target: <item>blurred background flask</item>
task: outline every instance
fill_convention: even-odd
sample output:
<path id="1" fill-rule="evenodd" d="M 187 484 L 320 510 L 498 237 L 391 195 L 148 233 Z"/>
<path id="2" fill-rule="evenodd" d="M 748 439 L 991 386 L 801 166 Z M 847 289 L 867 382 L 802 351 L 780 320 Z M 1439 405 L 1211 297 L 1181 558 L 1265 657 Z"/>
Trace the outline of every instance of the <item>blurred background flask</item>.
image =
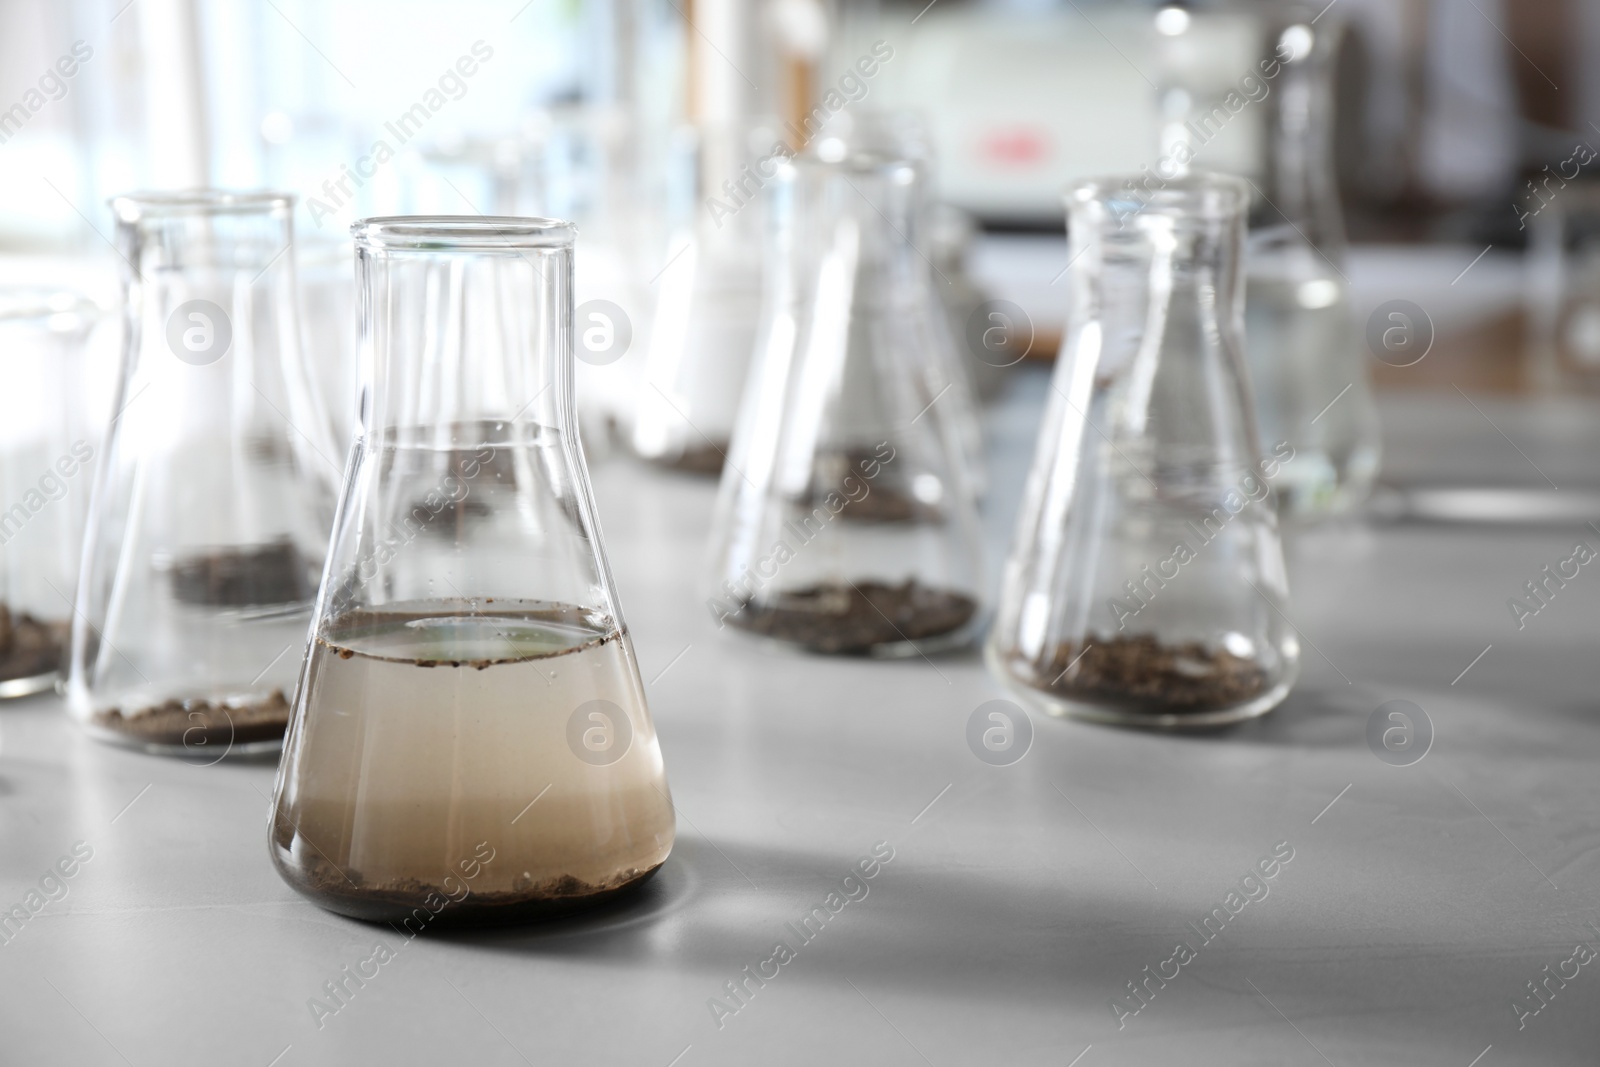
<path id="1" fill-rule="evenodd" d="M 896 656 L 966 644 L 981 626 L 983 581 L 973 482 L 955 411 L 932 389 L 935 334 L 948 328 L 929 283 L 927 262 L 915 248 L 921 204 L 918 167 L 905 160 L 853 153 L 836 162 L 803 157 L 780 168 L 773 187 L 769 279 L 756 353 L 714 519 L 711 609 L 719 625 L 813 651 Z"/>
<path id="2" fill-rule="evenodd" d="M 97 306 L 85 296 L 71 291 L 0 288 L 0 372 L 7 385 L 0 397 L 0 525 L 0 697 L 25 696 L 54 686 L 65 653 L 95 457 L 100 450 L 101 412 L 90 396 L 97 393 L 86 347 L 100 317 Z"/>
<path id="3" fill-rule="evenodd" d="M 1156 179 L 1185 175 L 1194 164 L 1248 175 L 1253 192 L 1246 260 L 1247 353 L 1259 427 L 1266 447 L 1284 443 L 1294 450 L 1276 482 L 1278 510 L 1286 518 L 1313 518 L 1352 510 L 1367 498 L 1379 468 L 1380 440 L 1365 351 L 1350 305 L 1350 283 L 1345 271 L 1346 242 L 1334 156 L 1334 69 L 1344 29 L 1339 13 L 1295 2 L 1265 6 L 1242 0 L 1232 0 L 1191 11 L 1173 4 L 1155 14 L 1162 120 Z M 1227 40 L 1260 42 L 1259 52 L 1236 62 L 1219 61 Z"/>
<path id="4" fill-rule="evenodd" d="M 687 122 L 677 131 L 665 215 L 669 235 L 662 263 L 647 283 L 655 305 L 630 430 L 634 452 L 654 464 L 713 477 L 722 470 L 751 357 L 762 295 L 762 190 L 789 149 L 776 117 L 776 87 L 768 74 L 777 62 L 776 44 L 760 5 L 734 0 L 698 0 L 685 46 Z M 762 72 L 760 86 L 745 72 Z"/>
<path id="5" fill-rule="evenodd" d="M 125 281 L 125 353 L 87 525 L 72 636 L 68 710 L 98 736 L 161 752 L 190 755 L 275 747 L 280 741 L 330 526 L 336 469 L 327 420 L 302 360 L 291 221 L 294 200 L 285 194 L 206 191 L 128 195 L 113 200 Z"/>
<path id="6" fill-rule="evenodd" d="M 1171 181 L 1155 192 L 1116 181 L 1080 183 L 1068 192 L 1071 261 L 1067 336 L 1053 377 L 1053 389 L 1003 579 L 998 614 L 986 651 L 992 670 L 1030 704 L 1052 714 L 1147 726 L 1215 725 L 1264 713 L 1284 699 L 1298 671 L 1298 645 L 1284 617 L 1288 587 L 1269 482 L 1284 473 L 1288 453 L 1261 458 L 1244 366 L 1239 275 L 1248 185 L 1232 177 L 1198 175 Z"/>
<path id="7" fill-rule="evenodd" d="M 275 799 L 270 845 L 278 870 L 293 887 L 330 910 L 368 919 L 399 919 L 448 899 L 451 920 L 519 919 L 597 901 L 641 882 L 664 862 L 674 839 L 674 818 L 659 750 L 599 533 L 574 407 L 573 226 L 543 219 L 475 217 L 368 219 L 355 225 L 363 375 L 362 424 L 350 460 Z"/>
<path id="8" fill-rule="evenodd" d="M 1333 66 L 1343 28 L 1338 11 L 1312 22 L 1317 12 L 1292 4 L 1288 13 L 1268 22 L 1271 58 L 1283 64 L 1268 106 L 1265 171 L 1251 215 L 1247 260 L 1246 328 L 1250 370 L 1263 444 L 1268 448 L 1287 442 L 1294 454 L 1275 483 L 1280 514 L 1291 520 L 1347 512 L 1369 496 L 1380 463 L 1380 431 L 1368 374 L 1368 361 L 1350 304 L 1350 282 L 1344 270 L 1346 243 L 1333 157 Z"/>

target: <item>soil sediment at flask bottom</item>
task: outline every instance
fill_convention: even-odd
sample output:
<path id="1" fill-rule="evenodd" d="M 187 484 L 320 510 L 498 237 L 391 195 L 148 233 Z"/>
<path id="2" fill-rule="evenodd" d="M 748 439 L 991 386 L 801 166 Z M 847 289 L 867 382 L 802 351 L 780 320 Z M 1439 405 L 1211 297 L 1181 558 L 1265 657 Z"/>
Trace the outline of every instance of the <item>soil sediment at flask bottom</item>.
<path id="1" fill-rule="evenodd" d="M 966 594 L 928 587 L 913 579 L 897 585 L 873 581 L 822 584 L 781 592 L 766 601 L 746 601 L 740 611 L 726 617 L 727 622 L 749 632 L 798 645 L 811 651 L 834 654 L 865 654 L 880 646 L 934 638 L 957 631 L 970 622 L 977 611 L 977 602 Z"/>
<path id="2" fill-rule="evenodd" d="M 728 442 L 709 443 L 688 447 L 678 454 L 651 457 L 651 462 L 665 468 L 692 474 L 715 477 L 721 474 L 725 461 Z"/>
<path id="3" fill-rule="evenodd" d="M 214 702 L 203 699 L 173 699 L 130 712 L 115 707 L 93 714 L 93 725 L 147 743 L 197 748 L 214 745 L 243 744 L 279 739 L 283 736 L 290 718 L 290 706 L 282 690 L 276 689 L 264 699 L 246 702 Z"/>
<path id="4" fill-rule="evenodd" d="M 440 910 L 428 908 L 430 925 L 457 926 L 508 924 L 556 918 L 628 898 L 654 876 L 663 864 L 659 863 L 644 870 L 627 870 L 596 885 L 568 874 L 535 882 L 530 878 L 514 882 L 510 890 L 473 891 L 471 882 L 457 875 L 449 886 L 412 878 L 371 883 L 357 871 L 336 869 L 325 860 L 302 874 L 292 874 L 290 883 L 326 908 L 354 918 L 377 922 L 403 921 L 431 902 Z M 464 885 L 469 891 L 465 897 L 460 894 Z"/>
<path id="5" fill-rule="evenodd" d="M 295 603 L 309 600 L 316 594 L 313 569 L 292 541 L 284 539 L 267 544 L 217 548 L 186 556 L 171 563 L 170 576 L 174 598 L 181 603 L 213 607 L 243 607 Z"/>
<path id="6" fill-rule="evenodd" d="M 940 523 L 944 517 L 943 509 L 919 500 L 909 492 L 903 483 L 892 476 L 875 450 L 853 449 L 828 457 L 819 457 L 815 467 L 820 479 L 807 496 L 796 502 L 806 510 L 822 505 L 831 493 L 859 486 L 865 486 L 864 494 L 856 491 L 846 494 L 848 501 L 838 513 L 839 519 L 852 522 L 880 524 L 909 523 Z"/>
<path id="7" fill-rule="evenodd" d="M 46 675 L 59 669 L 70 628 L 67 622 L 42 621 L 25 612 L 13 612 L 8 606 L 0 605 L 0 682 Z"/>
<path id="8" fill-rule="evenodd" d="M 1246 704 L 1268 689 L 1267 673 L 1257 661 L 1194 641 L 1168 645 L 1149 634 L 1125 637 L 1097 637 L 1084 643 L 1068 642 L 1058 645 L 1043 667 L 1031 663 L 1024 668 L 1034 688 L 1061 698 L 1137 714 L 1201 714 Z"/>

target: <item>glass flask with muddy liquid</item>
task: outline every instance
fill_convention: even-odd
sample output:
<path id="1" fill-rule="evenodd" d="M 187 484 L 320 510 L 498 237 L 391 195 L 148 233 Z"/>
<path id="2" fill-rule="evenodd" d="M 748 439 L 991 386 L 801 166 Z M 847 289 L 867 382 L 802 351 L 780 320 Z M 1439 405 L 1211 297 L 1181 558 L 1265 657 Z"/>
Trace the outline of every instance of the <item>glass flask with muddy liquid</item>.
<path id="1" fill-rule="evenodd" d="M 327 909 L 363 919 L 396 921 L 420 914 L 447 922 L 524 921 L 603 901 L 641 883 L 663 864 L 674 841 L 674 816 L 659 750 L 601 540 L 575 417 L 571 225 L 541 218 L 414 218 L 367 219 L 356 224 L 363 390 L 362 421 L 351 456 L 274 800 L 269 850 L 288 884 Z"/>

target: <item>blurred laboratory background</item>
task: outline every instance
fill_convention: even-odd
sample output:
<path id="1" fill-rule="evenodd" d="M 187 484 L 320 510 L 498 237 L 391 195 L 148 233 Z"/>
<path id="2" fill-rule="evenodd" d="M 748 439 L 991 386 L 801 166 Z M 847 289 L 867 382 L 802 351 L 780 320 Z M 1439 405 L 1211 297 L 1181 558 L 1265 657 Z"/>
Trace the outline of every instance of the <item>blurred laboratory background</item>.
<path id="1" fill-rule="evenodd" d="M 89 290 L 109 308 L 117 300 L 108 197 L 133 188 L 273 187 L 298 193 L 297 235 L 309 330 L 349 276 L 344 234 L 354 218 L 391 213 L 534 213 L 574 219 L 592 251 L 590 278 L 609 273 L 647 284 L 671 255 L 674 228 L 707 193 L 694 168 L 719 170 L 702 143 L 711 127 L 743 123 L 739 137 L 799 146 L 795 131 L 831 91 L 874 110 L 914 109 L 937 166 L 936 198 L 951 207 L 927 242 L 959 256 L 982 294 L 1016 301 L 1036 321 L 1030 355 L 1051 359 L 1061 326 L 1062 186 L 1088 174 L 1137 171 L 1155 162 L 1173 84 L 1165 51 L 1176 36 L 1194 43 L 1178 81 L 1227 89 L 1249 68 L 1264 23 L 1280 16 L 1284 4 L 1241 3 L 1175 6 L 1090 0 L 950 0 L 868 3 L 822 0 L 470 0 L 450 2 L 347 0 L 0 0 L 0 280 L 48 278 Z M 1335 28 L 1331 173 L 1353 250 L 1348 271 L 1357 321 L 1394 296 L 1426 308 L 1439 335 L 1427 361 L 1404 371 L 1374 364 L 1378 385 L 1513 389 L 1537 384 L 1540 347 L 1554 346 L 1563 378 L 1600 377 L 1600 311 L 1575 314 L 1550 292 L 1580 276 L 1593 198 L 1552 192 L 1590 177 L 1600 133 L 1600 7 L 1572 0 L 1340 0 L 1308 7 L 1318 31 Z M 1200 160 L 1259 178 L 1267 169 L 1269 109 L 1247 107 Z M 850 73 L 879 40 L 893 55 L 869 76 Z M 643 345 L 653 309 L 619 300 Z M 1526 257 L 1548 229 L 1552 255 Z M 768 134 L 751 133 L 752 117 L 772 120 Z"/>

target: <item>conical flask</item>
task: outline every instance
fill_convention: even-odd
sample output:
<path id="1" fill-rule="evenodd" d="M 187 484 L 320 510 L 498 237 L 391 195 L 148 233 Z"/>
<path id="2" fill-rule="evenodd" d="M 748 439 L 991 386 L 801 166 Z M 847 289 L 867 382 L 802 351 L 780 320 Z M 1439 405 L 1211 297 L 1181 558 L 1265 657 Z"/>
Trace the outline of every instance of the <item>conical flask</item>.
<path id="1" fill-rule="evenodd" d="M 108 438 L 100 459 L 83 549 L 70 651 L 68 711 L 98 736 L 155 751 L 194 755 L 277 747 L 288 721 L 288 704 L 327 542 L 336 472 L 325 416 L 302 362 L 292 244 L 292 196 L 207 191 L 122 196 L 113 201 L 125 274 L 125 351 Z"/>
<path id="2" fill-rule="evenodd" d="M 1291 5 L 1291 17 L 1272 23 L 1273 59 L 1283 62 L 1275 93 L 1268 98 L 1267 171 L 1251 218 L 1247 260 L 1247 347 L 1261 433 L 1267 447 L 1283 441 L 1295 450 L 1276 482 L 1279 511 L 1288 519 L 1348 512 L 1365 501 L 1377 476 L 1380 456 L 1380 430 L 1368 375 L 1369 359 L 1355 322 L 1344 265 L 1346 244 L 1333 158 L 1334 106 L 1333 69 L 1343 28 L 1337 10 L 1317 19 L 1319 5 Z"/>
<path id="3" fill-rule="evenodd" d="M 1240 270 L 1248 187 L 1241 179 L 1198 174 L 1152 187 L 1114 181 L 1082 183 L 1067 193 L 1070 253 L 1068 325 L 986 653 L 992 670 L 1029 703 L 1049 713 L 1148 726 L 1216 725 L 1264 713 L 1283 700 L 1297 673 L 1300 650 L 1286 618 L 1287 582 L 1270 483 L 1294 456 L 1288 446 L 1263 456 L 1258 444 L 1244 359 Z"/>
<path id="4" fill-rule="evenodd" d="M 101 410 L 91 417 L 88 341 L 101 314 L 91 299 L 75 292 L 32 288 L 0 288 L 0 372 L 8 386 L 0 396 L 0 527 L 0 698 L 21 697 L 54 687 L 64 659 L 95 456 L 100 448 Z"/>
<path id="5" fill-rule="evenodd" d="M 981 556 L 972 481 L 952 413 L 929 388 L 932 335 L 944 325 L 928 282 L 928 264 L 914 247 L 919 201 L 917 167 L 903 160 L 855 154 L 837 162 L 801 158 L 779 168 L 773 189 L 769 279 L 755 359 L 716 507 L 709 606 L 719 625 L 813 651 L 889 656 L 914 654 L 969 643 L 983 622 Z"/>
<path id="6" fill-rule="evenodd" d="M 280 873 L 294 888 L 330 910 L 370 920 L 516 920 L 603 899 L 646 879 L 666 859 L 674 837 L 673 811 L 643 688 L 602 545 L 574 415 L 571 224 L 540 219 L 471 217 L 372 218 L 355 224 L 363 380 L 362 422 L 349 464 L 274 802 L 269 848 Z"/>

